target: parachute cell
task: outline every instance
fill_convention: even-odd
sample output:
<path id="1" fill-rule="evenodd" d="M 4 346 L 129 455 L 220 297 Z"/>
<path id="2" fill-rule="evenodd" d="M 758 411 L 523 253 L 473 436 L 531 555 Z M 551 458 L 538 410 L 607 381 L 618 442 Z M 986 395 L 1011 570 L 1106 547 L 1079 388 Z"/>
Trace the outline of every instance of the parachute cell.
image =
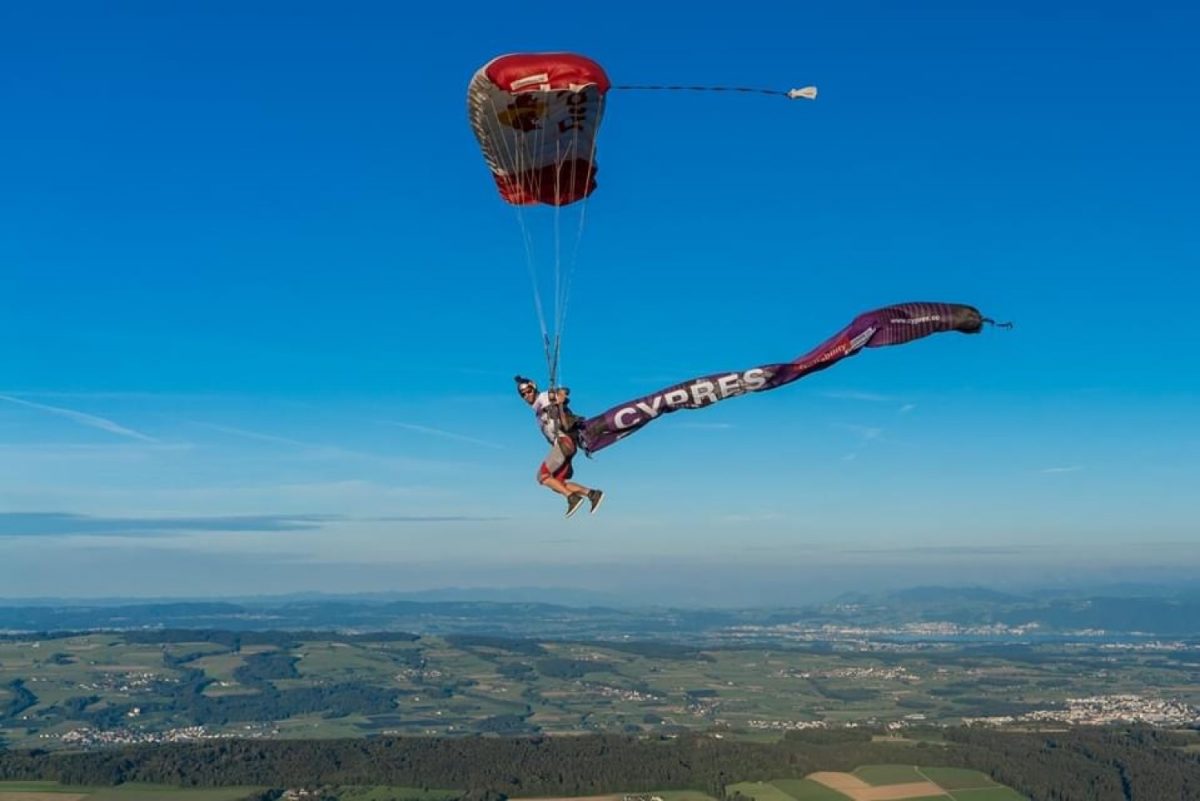
<path id="1" fill-rule="evenodd" d="M 468 116 L 502 199 L 513 205 L 547 204 L 561 207 L 589 196 L 596 188 L 596 137 L 603 112 L 605 96 L 611 85 L 602 67 L 591 59 L 571 53 L 545 53 L 503 55 L 487 63 L 473 76 L 468 89 Z"/>

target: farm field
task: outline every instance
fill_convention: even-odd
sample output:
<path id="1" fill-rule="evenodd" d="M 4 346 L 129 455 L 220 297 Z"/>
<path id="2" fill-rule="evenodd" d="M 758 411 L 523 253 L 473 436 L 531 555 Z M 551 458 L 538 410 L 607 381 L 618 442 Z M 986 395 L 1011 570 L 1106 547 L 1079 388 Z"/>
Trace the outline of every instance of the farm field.
<path id="1" fill-rule="evenodd" d="M 818 772 L 801 779 L 784 779 L 767 782 L 748 782 L 731 785 L 726 789 L 729 795 L 737 794 L 758 801 L 930 801 L 935 798 L 944 801 L 1026 801 L 1023 796 L 976 771 L 952 768 L 924 767 L 912 765 L 866 765 L 850 773 Z"/>
<path id="2" fill-rule="evenodd" d="M 0 782 L 0 801 L 237 801 L 267 788 L 250 787 L 184 788 L 147 784 L 125 784 L 114 787 L 84 787 L 72 785 L 62 785 L 55 782 Z"/>
<path id="3" fill-rule="evenodd" d="M 1182 721 L 1200 702 L 1200 685 L 1185 655 L 1148 660 L 1141 653 L 1112 650 L 1096 653 L 1049 645 L 1032 649 L 914 648 L 909 652 L 838 651 L 777 647 L 685 647 L 646 643 L 536 641 L 460 635 L 401 638 L 329 635 L 327 639 L 293 639 L 280 631 L 225 643 L 177 632 L 167 641 L 111 633 L 0 639 L 0 737 L 13 747 L 81 747 L 190 740 L 228 736 L 310 738 L 367 736 L 613 732 L 632 733 L 724 732 L 724 736 L 771 740 L 797 729 L 864 725 L 890 728 L 898 735 L 908 728 L 985 719 L 1019 721 L 1024 714 L 1039 718 L 1026 725 L 1052 727 L 1056 713 L 1084 723 L 1105 713 L 1109 698 L 1123 698 L 1114 714 L 1129 716 L 1144 707 L 1159 715 L 1179 714 Z M 1097 698 L 1092 708 L 1068 709 L 1068 698 Z"/>

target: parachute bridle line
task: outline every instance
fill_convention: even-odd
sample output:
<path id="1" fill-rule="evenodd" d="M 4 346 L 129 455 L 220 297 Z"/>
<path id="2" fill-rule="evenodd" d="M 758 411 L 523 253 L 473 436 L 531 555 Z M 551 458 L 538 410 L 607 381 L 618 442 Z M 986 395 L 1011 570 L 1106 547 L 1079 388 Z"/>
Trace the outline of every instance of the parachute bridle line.
<path id="1" fill-rule="evenodd" d="M 676 85 L 640 85 L 627 84 L 611 86 L 614 90 L 637 91 L 674 91 L 746 93 L 785 97 L 791 99 L 815 99 L 817 95 L 817 88 L 813 86 L 783 90 L 753 87 L 716 86 Z"/>

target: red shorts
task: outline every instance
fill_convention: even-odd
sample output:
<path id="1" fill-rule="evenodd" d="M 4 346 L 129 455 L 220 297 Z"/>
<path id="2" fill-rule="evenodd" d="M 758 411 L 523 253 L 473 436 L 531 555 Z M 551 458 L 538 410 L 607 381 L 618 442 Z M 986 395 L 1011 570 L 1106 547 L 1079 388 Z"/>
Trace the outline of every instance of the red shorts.
<path id="1" fill-rule="evenodd" d="M 573 477 L 574 471 L 570 461 L 564 465 L 552 474 L 544 461 L 540 467 L 538 473 L 538 479 L 539 483 L 544 483 L 548 478 L 552 477 L 560 481 L 566 481 Z"/>
<path id="2" fill-rule="evenodd" d="M 576 451 L 574 443 L 569 437 L 563 436 L 551 448 L 550 452 L 540 466 L 537 475 L 538 482 L 543 483 L 551 477 L 560 481 L 569 480 L 573 475 L 572 461 Z"/>

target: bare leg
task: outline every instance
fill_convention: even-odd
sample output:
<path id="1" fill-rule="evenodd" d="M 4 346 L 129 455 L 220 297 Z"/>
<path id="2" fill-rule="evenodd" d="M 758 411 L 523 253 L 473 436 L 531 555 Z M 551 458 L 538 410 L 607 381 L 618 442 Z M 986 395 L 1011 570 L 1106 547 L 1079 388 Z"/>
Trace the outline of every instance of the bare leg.
<path id="1" fill-rule="evenodd" d="M 588 487 L 571 481 L 565 481 L 550 477 L 546 477 L 541 479 L 542 484 L 557 493 L 566 496 L 577 493 L 587 494 L 590 490 Z"/>
<path id="2" fill-rule="evenodd" d="M 558 494 L 568 497 L 576 493 L 587 494 L 590 489 L 567 479 L 560 479 L 553 476 L 564 468 L 569 468 L 576 451 L 574 443 L 569 437 L 562 437 L 555 444 L 543 464 L 543 469 L 548 472 L 539 472 L 539 482 Z"/>
<path id="3" fill-rule="evenodd" d="M 567 483 L 552 477 L 541 478 L 541 483 L 548 488 L 561 495 L 568 496 L 575 490 L 571 490 Z"/>

